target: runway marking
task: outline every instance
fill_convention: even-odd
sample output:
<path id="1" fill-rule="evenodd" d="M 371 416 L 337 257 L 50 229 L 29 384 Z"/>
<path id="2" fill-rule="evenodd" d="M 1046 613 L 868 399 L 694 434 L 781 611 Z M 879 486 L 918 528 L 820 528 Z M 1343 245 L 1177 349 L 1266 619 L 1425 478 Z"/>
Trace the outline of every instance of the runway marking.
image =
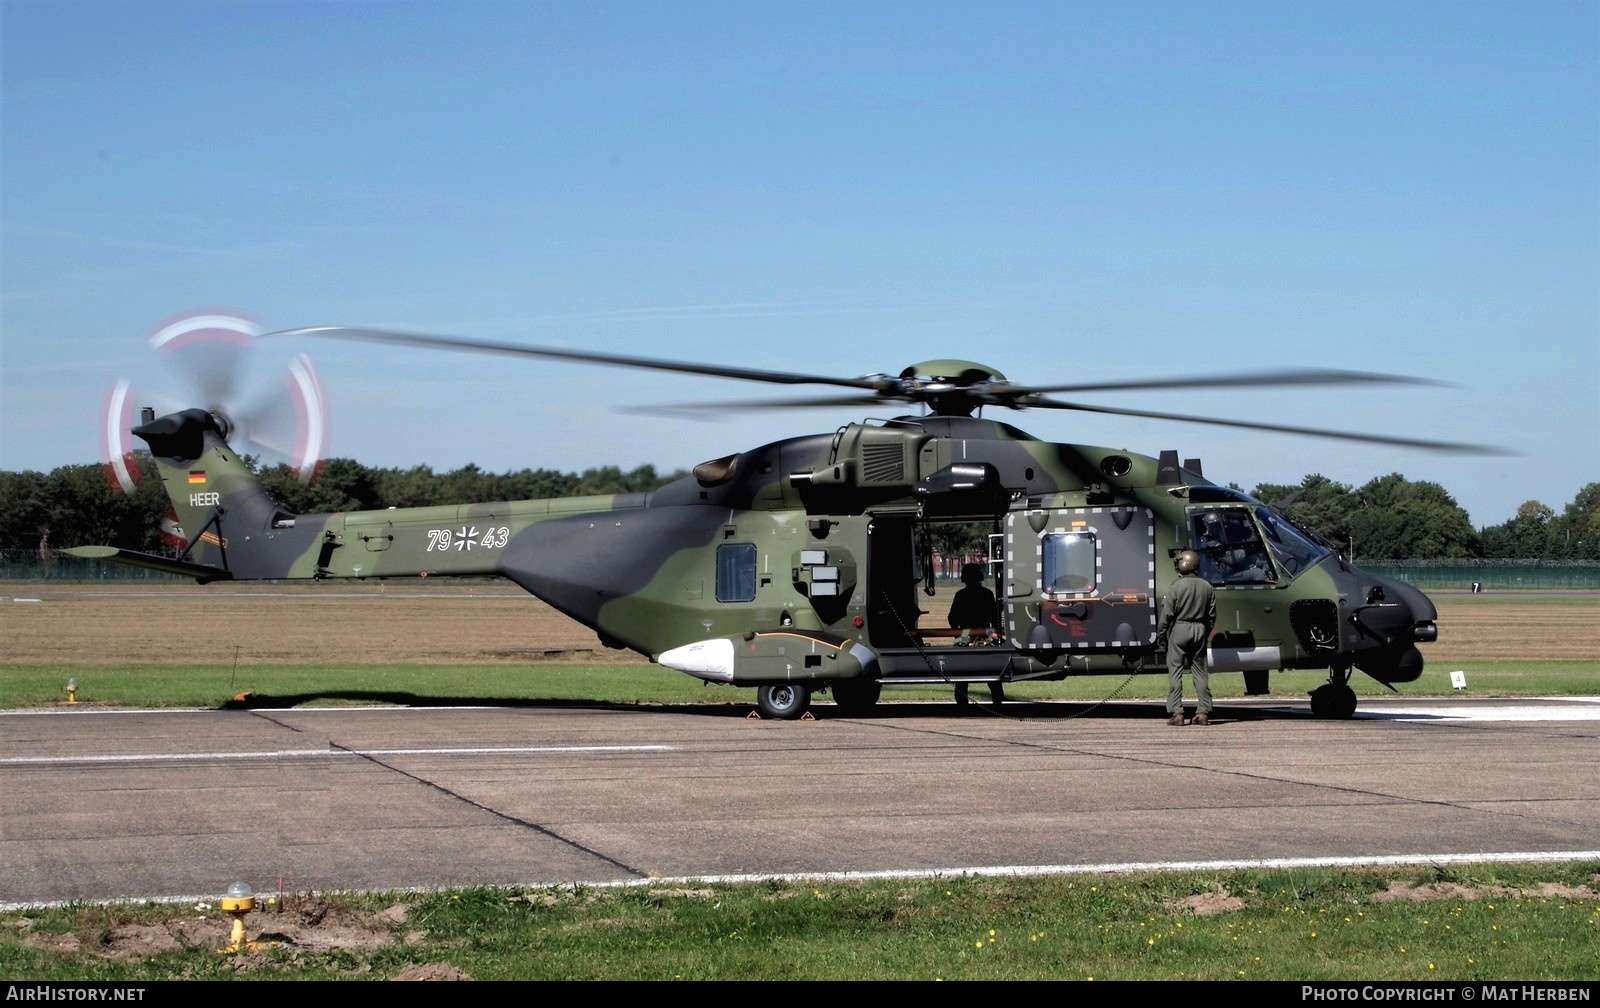
<path id="1" fill-rule="evenodd" d="M 1379 720 L 1424 723 L 1446 721 L 1545 722 L 1600 720 L 1600 696 L 1502 697 L 1492 703 L 1486 702 L 1489 698 L 1462 697 L 1441 701 L 1445 705 L 1425 706 L 1411 701 L 1402 706 L 1363 701 L 1350 720 Z M 1251 705 L 1250 709 L 1291 716 L 1314 717 L 1308 707 L 1268 704 L 1260 706 Z M 1218 706 L 1226 708 L 1228 701 L 1218 700 Z"/>
<path id="2" fill-rule="evenodd" d="M 1111 874 L 1168 871 L 1212 871 L 1332 867 L 1373 867 L 1409 865 L 1588 861 L 1600 857 L 1600 851 L 1563 851 L 1559 852 L 1489 852 L 1466 854 L 1448 854 L 1173 862 L 1148 862 L 1050 865 L 841 872 L 665 877 L 615 882 L 616 887 L 663 884 L 768 882 L 772 881 L 841 881 L 983 877 L 1001 877 L 1070 874 Z M 606 883 L 584 883 L 600 887 Z"/>
<path id="3" fill-rule="evenodd" d="M 1255 869 L 1362 867 L 1417 865 L 1590 861 L 1600 858 L 1600 851 L 1568 851 L 1560 852 L 1485 852 L 1481 853 L 1187 862 L 1149 862 L 837 872 L 818 872 L 684 876 L 665 876 L 633 879 L 568 882 L 533 881 L 494 888 L 582 889 L 780 882 L 841 882 L 875 880 L 905 880 L 977 877 L 1020 877 L 1067 874 L 1123 874 L 1164 871 L 1222 871 Z M 84 900 L 0 902 L 0 913 L 67 907 L 85 902 Z M 137 902 L 165 904 L 208 903 L 216 899 L 214 894 L 142 897 Z M 436 888 L 388 889 L 384 892 L 436 893 L 462 887 L 445 886 Z M 115 904 L 123 900 L 109 900 L 96 903 Z"/>
<path id="4" fill-rule="evenodd" d="M 1390 707 L 1364 705 L 1355 715 L 1355 719 L 1375 719 L 1409 721 L 1495 721 L 1508 722 L 1583 721 L 1600 720 L 1600 698 L 1574 698 L 1561 698 L 1560 704 L 1499 704 L 1491 706 Z"/>
<path id="5" fill-rule="evenodd" d="M 426 755 L 559 754 L 564 753 L 653 752 L 674 751 L 675 747 L 662 745 L 636 745 L 630 746 L 510 747 L 479 747 L 412 749 L 379 749 L 367 750 L 333 749 L 277 750 L 252 752 L 177 753 L 165 754 L 131 754 L 102 756 L 18 757 L 0 758 L 0 765 L 79 765 L 185 761 L 214 761 L 319 757 Z"/>

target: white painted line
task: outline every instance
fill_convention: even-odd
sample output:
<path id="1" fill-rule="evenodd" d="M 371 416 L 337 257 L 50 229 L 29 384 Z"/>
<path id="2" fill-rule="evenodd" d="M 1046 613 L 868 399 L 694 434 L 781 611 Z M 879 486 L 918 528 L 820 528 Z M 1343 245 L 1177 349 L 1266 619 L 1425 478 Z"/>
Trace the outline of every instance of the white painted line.
<path id="1" fill-rule="evenodd" d="M 1497 852 L 1360 857 L 1277 859 L 1193 862 L 1156 862 L 872 871 L 655 877 L 609 881 L 529 881 L 497 888 L 510 889 L 545 888 L 557 889 L 626 888 L 694 884 L 828 881 L 901 880 L 978 877 L 1020 877 L 1063 874 L 1109 874 L 1166 871 L 1221 871 L 1260 868 L 1296 868 L 1499 863 L 1590 861 L 1600 858 L 1600 851 L 1564 851 L 1556 852 Z M 102 905 L 116 905 L 126 902 L 171 904 L 212 903 L 217 894 L 102 901 Z M 39 902 L 0 902 L 0 913 L 81 905 L 83 900 Z M 387 889 L 383 892 L 433 893 L 463 887 L 445 886 L 436 888 Z"/>
<path id="2" fill-rule="evenodd" d="M 1600 706 L 1568 705 L 1510 705 L 1388 708 L 1363 705 L 1355 714 L 1355 719 L 1378 719 L 1414 722 L 1457 721 L 1537 722 L 1544 721 L 1600 721 Z"/>
<path id="3" fill-rule="evenodd" d="M 18 757 L 0 758 L 0 766 L 125 764 L 161 762 L 214 761 L 346 757 L 370 757 L 408 755 L 473 755 L 631 752 L 661 752 L 674 751 L 674 747 L 659 745 L 631 746 L 509 747 L 359 750 L 339 749 L 320 749 L 198 753 L 136 754 L 100 756 Z"/>
<path id="4" fill-rule="evenodd" d="M 1063 874 L 1109 874 L 1166 871 L 1211 871 L 1321 867 L 1371 867 L 1410 865 L 1588 861 L 1600 856 L 1600 851 L 1564 851 L 1560 852 L 1489 852 L 1465 854 L 1447 854 L 1177 862 L 1149 862 L 955 868 L 908 871 L 880 871 L 707 876 L 630 880 L 617 885 L 636 886 L 669 883 L 691 883 L 785 881 L 843 881 L 877 879 L 890 879 L 1033 876 Z"/>
<path id="5" fill-rule="evenodd" d="M 1420 706 L 1413 703 L 1405 706 L 1388 706 L 1361 701 L 1351 720 L 1377 720 L 1427 723 L 1473 721 L 1520 722 L 1600 720 L 1600 697 L 1591 696 L 1501 698 L 1492 703 L 1474 703 L 1463 697 L 1447 701 L 1448 706 Z M 1252 705 L 1250 709 L 1309 718 L 1313 716 L 1308 706 Z M 1226 706 L 1228 701 L 1222 700 L 1218 706 Z"/>

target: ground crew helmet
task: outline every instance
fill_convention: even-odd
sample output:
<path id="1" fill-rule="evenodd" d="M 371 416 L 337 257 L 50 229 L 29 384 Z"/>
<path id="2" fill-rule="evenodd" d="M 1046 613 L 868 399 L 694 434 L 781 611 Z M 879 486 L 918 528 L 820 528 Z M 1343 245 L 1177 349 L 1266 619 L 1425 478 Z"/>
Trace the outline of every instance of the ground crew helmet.
<path id="1" fill-rule="evenodd" d="M 1194 550 L 1182 550 L 1174 557 L 1174 567 L 1179 574 L 1189 574 L 1195 572 L 1199 565 L 1199 556 Z"/>

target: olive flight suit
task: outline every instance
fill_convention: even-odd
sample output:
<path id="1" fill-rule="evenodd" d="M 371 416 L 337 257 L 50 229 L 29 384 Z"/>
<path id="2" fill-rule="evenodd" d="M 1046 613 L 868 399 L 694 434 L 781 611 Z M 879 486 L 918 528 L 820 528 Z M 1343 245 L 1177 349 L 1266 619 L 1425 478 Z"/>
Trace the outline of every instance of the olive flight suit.
<path id="1" fill-rule="evenodd" d="M 1165 640 L 1169 683 L 1167 710 L 1170 715 L 1181 715 L 1183 711 L 1183 673 L 1188 672 L 1192 678 L 1197 700 L 1197 714 L 1210 714 L 1214 705 L 1210 689 L 1207 648 L 1210 635 L 1216 624 L 1216 608 L 1214 590 L 1207 580 L 1194 573 L 1181 575 L 1170 585 L 1162 599 L 1159 639 Z"/>

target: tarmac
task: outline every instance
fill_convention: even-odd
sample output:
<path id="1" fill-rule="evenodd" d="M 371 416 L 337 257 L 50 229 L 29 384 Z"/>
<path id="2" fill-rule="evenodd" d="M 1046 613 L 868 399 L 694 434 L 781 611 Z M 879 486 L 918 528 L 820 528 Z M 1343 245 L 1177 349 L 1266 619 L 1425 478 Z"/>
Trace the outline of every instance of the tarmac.
<path id="1" fill-rule="evenodd" d="M 1354 719 L 1329 721 L 1273 698 L 1224 702 L 1211 726 L 1168 727 L 1160 703 L 883 703 L 870 716 L 846 717 L 824 702 L 802 721 L 763 720 L 747 706 L 559 705 L 131 710 L 80 705 L 0 713 L 0 905 L 10 908 L 75 901 L 215 899 L 238 880 L 261 892 L 398 891 L 474 885 L 530 886 L 623 885 L 663 881 L 1100 872 L 1206 867 L 1600 859 L 1600 698 L 1436 698 L 1364 700 Z"/>

